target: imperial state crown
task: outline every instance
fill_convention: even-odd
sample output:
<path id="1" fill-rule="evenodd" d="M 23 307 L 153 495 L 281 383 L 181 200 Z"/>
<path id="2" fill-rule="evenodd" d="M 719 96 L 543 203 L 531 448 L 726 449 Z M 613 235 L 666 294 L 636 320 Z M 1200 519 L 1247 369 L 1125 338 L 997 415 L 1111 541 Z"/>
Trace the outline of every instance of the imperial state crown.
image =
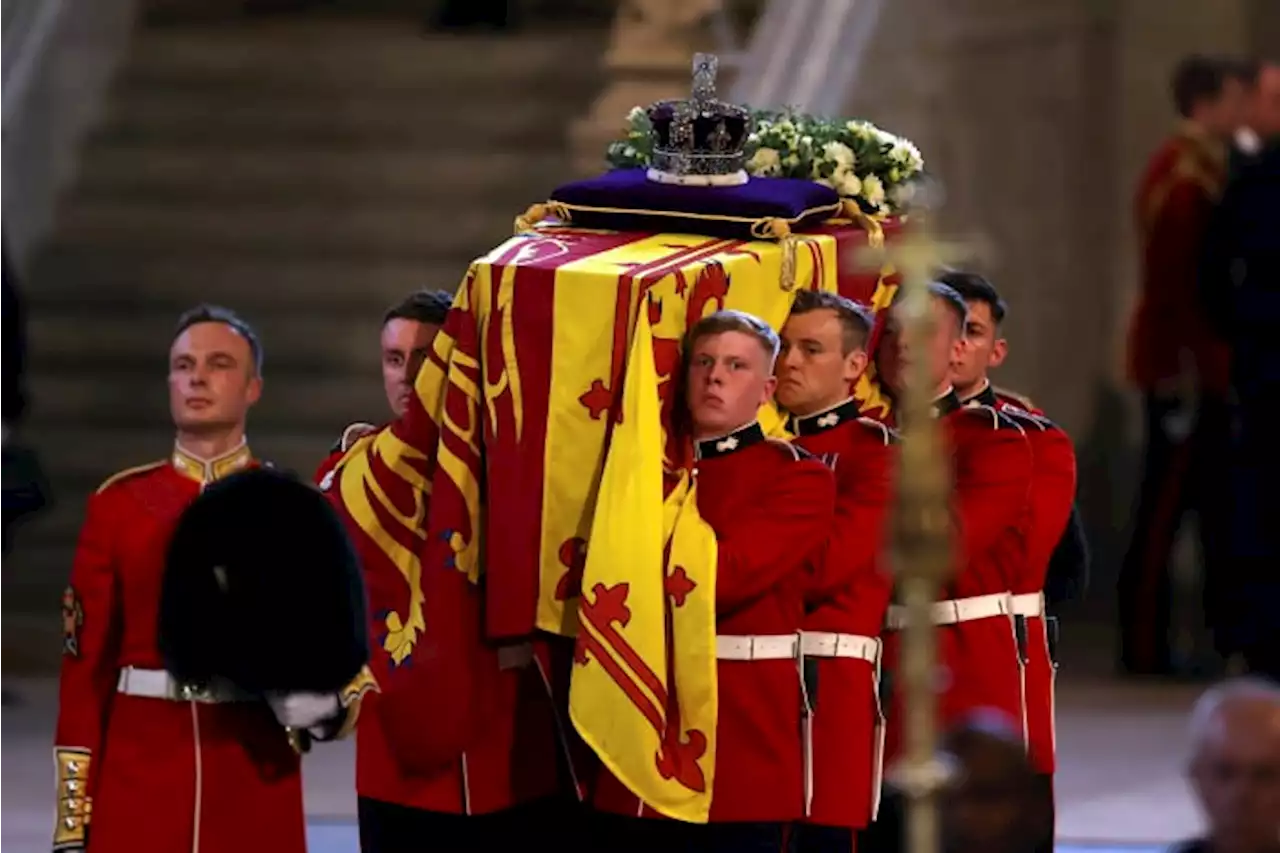
<path id="1" fill-rule="evenodd" d="M 722 102 L 716 98 L 716 78 L 719 60 L 715 55 L 698 53 L 694 55 L 692 93 L 690 99 L 658 101 L 647 108 L 652 138 L 652 160 L 647 176 L 652 181 L 690 185 L 738 185 L 747 183 L 748 177 L 744 168 L 746 143 L 753 122 L 747 108 Z"/>

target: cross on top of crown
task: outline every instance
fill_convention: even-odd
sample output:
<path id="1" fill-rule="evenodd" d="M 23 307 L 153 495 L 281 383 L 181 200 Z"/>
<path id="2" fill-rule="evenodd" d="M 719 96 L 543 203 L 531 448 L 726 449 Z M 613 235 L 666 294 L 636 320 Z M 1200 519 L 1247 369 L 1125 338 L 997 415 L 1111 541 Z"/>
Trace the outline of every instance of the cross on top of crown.
<path id="1" fill-rule="evenodd" d="M 692 100 L 700 107 L 716 100 L 716 78 L 718 70 L 718 57 L 714 54 L 698 53 L 693 56 L 693 69 Z"/>

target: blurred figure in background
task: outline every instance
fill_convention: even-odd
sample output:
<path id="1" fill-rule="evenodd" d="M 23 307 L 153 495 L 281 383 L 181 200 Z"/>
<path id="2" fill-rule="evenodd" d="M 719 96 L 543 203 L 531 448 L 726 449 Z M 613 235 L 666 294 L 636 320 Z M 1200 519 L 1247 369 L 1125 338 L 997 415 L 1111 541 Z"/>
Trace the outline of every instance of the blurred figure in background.
<path id="1" fill-rule="evenodd" d="M 1233 74 L 1243 89 L 1243 100 L 1242 123 L 1234 135 L 1230 161 L 1230 174 L 1235 175 L 1247 164 L 1257 159 L 1268 143 L 1274 143 L 1280 136 L 1280 62 L 1251 60 L 1236 64 Z"/>
<path id="2" fill-rule="evenodd" d="M 1261 64 L 1249 101 L 1250 127 L 1257 131 L 1261 144 L 1255 156 L 1238 158 L 1238 166 L 1209 222 L 1200 269 L 1200 296 L 1204 314 L 1232 348 L 1231 384 L 1235 403 L 1235 428 L 1230 438 L 1230 500 L 1220 501 L 1229 518 L 1229 562 L 1211 577 L 1220 616 L 1213 623 L 1216 644 L 1223 655 L 1242 654 L 1250 670 L 1280 679 L 1280 622 L 1274 615 L 1280 603 L 1280 577 L 1273 568 L 1280 559 L 1280 503 L 1274 485 L 1280 478 L 1280 452 L 1273 435 L 1280 409 L 1280 337 L 1275 332 L 1280 319 L 1280 64 Z"/>
<path id="3" fill-rule="evenodd" d="M 1277 853 L 1280 849 L 1280 685 L 1252 679 L 1236 679 L 1219 684 L 1202 694 L 1193 711 L 1190 725 L 1191 747 L 1189 778 L 1208 825 L 1207 836 L 1175 846 L 1174 853 Z"/>
<path id="4" fill-rule="evenodd" d="M 2 546 L 4 556 L 8 556 L 16 523 L 46 508 L 49 499 L 47 484 L 36 453 L 13 437 L 23 421 L 26 409 L 26 313 L 23 305 L 22 286 L 7 250 L 7 243 L 3 248 L 3 405 L 3 495 Z"/>
<path id="5" fill-rule="evenodd" d="M 942 750 L 950 758 L 955 774 L 940 797 L 942 846 L 946 853 L 1028 853 L 1041 847 L 1051 824 L 1047 804 L 1037 793 L 1033 769 L 1025 754 L 1021 735 L 1005 725 L 1002 718 L 987 718 L 980 713 L 944 736 Z"/>
<path id="6" fill-rule="evenodd" d="M 1119 579 L 1120 664 L 1123 670 L 1135 674 L 1171 674 L 1175 668 L 1170 649 L 1172 594 L 1169 559 L 1186 509 L 1196 509 L 1206 578 L 1212 578 L 1221 557 L 1228 520 L 1214 474 L 1225 466 L 1224 452 L 1229 440 L 1228 390 L 1230 357 L 1226 342 L 1213 331 L 1200 308 L 1197 271 L 1211 214 L 1225 184 L 1228 143 L 1241 123 L 1243 88 L 1230 74 L 1233 64 L 1195 55 L 1180 62 L 1172 78 L 1172 94 L 1182 124 L 1153 154 L 1136 192 L 1136 211 L 1141 257 L 1140 296 L 1128 333 L 1128 371 L 1131 382 L 1143 393 L 1146 445 L 1132 536 Z M 1212 595 L 1206 589 L 1206 611 L 1213 611 Z"/>

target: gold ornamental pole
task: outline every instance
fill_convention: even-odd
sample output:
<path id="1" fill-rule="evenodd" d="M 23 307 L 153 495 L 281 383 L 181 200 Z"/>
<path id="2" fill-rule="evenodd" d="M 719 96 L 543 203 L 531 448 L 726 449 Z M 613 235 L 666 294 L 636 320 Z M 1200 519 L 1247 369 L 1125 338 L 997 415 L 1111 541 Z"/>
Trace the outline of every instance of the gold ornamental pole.
<path id="1" fill-rule="evenodd" d="M 938 756 L 937 685 L 937 637 L 930 610 L 952 568 L 950 505 L 952 480 L 940 430 L 932 410 L 935 390 L 927 358 L 911 358 L 903 394 L 895 401 L 898 423 L 903 435 L 899 465 L 897 499 L 893 518 L 894 566 L 898 600 L 907 611 L 898 670 L 894 675 L 895 690 L 903 690 L 905 710 L 905 756 L 893 770 L 895 782 L 908 798 L 906 852 L 911 853 L 937 853 L 940 847 L 937 795 L 947 780 L 948 769 Z M 928 285 L 939 267 L 973 257 L 974 251 L 958 244 L 944 243 L 934 237 L 926 215 L 912 220 L 905 235 L 891 246 L 872 252 L 879 263 L 889 262 L 901 273 L 900 329 L 911 353 L 926 354 L 934 323 Z"/>

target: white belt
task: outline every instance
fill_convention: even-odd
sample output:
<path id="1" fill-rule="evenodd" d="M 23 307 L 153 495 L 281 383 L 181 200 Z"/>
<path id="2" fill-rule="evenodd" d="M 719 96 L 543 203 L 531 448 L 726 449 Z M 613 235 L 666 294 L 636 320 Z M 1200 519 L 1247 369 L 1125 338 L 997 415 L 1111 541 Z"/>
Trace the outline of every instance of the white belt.
<path id="1" fill-rule="evenodd" d="M 795 633 L 786 635 L 748 635 L 744 636 L 720 635 L 716 637 L 717 656 L 719 660 L 745 661 L 794 659 L 798 657 L 799 645 L 799 638 Z"/>
<path id="2" fill-rule="evenodd" d="M 497 655 L 499 670 L 523 669 L 533 661 L 534 655 L 532 643 L 523 643 L 516 645 L 508 645 L 497 648 Z"/>
<path id="3" fill-rule="evenodd" d="M 1005 592 L 936 602 L 931 607 L 931 623 L 936 626 L 951 625 L 1012 614 L 1011 596 Z M 908 622 L 905 607 L 898 605 L 894 605 L 889 608 L 886 621 L 887 630 L 895 631 L 903 629 Z"/>
<path id="4" fill-rule="evenodd" d="M 803 632 L 801 642 L 802 654 L 808 657 L 857 659 L 875 663 L 879 660 L 880 642 L 878 638 L 842 633 L 820 632 Z"/>
<path id="5" fill-rule="evenodd" d="M 1025 617 L 1043 617 L 1045 609 L 1045 602 L 1043 593 L 1029 593 L 1011 595 L 1011 607 L 1014 615 Z"/>
<path id="6" fill-rule="evenodd" d="M 179 684 L 167 671 L 144 669 L 128 666 L 120 671 L 117 684 L 117 692 L 125 695 L 174 701 L 212 703 L 252 701 L 254 697 L 230 685 L 220 684 L 205 688 L 200 688 Z"/>

